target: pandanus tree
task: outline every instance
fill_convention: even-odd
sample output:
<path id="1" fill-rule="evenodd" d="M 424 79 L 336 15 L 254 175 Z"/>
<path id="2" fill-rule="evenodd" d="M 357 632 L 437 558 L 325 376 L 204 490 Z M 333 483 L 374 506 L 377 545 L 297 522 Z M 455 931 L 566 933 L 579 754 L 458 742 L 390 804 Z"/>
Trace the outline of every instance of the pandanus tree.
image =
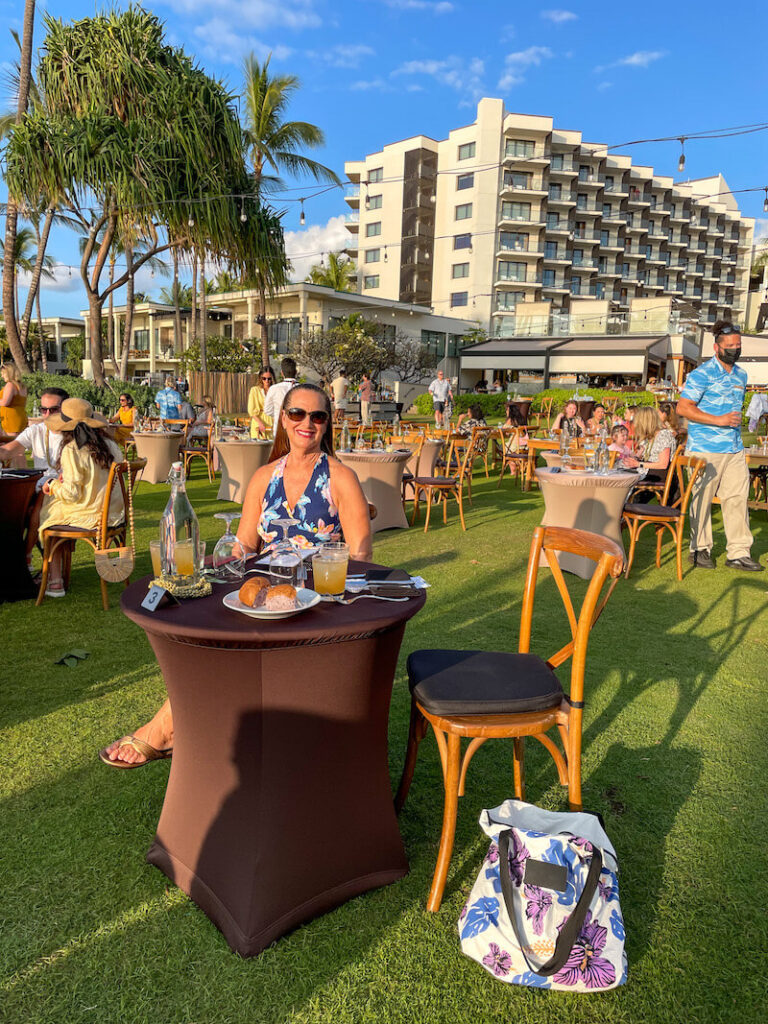
<path id="1" fill-rule="evenodd" d="M 273 188 L 279 188 L 282 183 L 266 176 L 269 168 L 278 173 L 285 171 L 293 175 L 308 175 L 315 179 L 340 185 L 340 180 L 333 170 L 302 154 L 301 149 L 317 148 L 324 145 L 325 139 L 321 129 L 309 122 L 284 120 L 286 110 L 293 93 L 300 87 L 300 81 L 296 75 L 272 75 L 269 68 L 271 53 L 262 65 L 252 54 L 244 60 L 244 137 L 257 190 L 268 183 Z M 270 289 L 270 279 L 259 273 L 253 277 L 259 294 L 259 317 L 263 365 L 269 364 L 269 356 L 266 317 L 266 295 Z"/>
<path id="2" fill-rule="evenodd" d="M 104 383 L 102 348 L 102 306 L 108 295 L 127 284 L 135 272 L 152 258 L 174 246 L 231 263 L 242 275 L 262 274 L 273 288 L 285 283 L 287 270 L 280 219 L 263 204 L 247 171 L 234 99 L 221 83 L 209 77 L 180 50 L 165 44 L 162 25 L 156 16 L 137 7 L 67 23 L 46 15 L 46 35 L 39 60 L 38 87 L 43 103 L 18 121 L 8 142 L 6 175 L 10 195 L 18 201 L 41 196 L 67 210 L 87 236 L 80 269 L 89 304 L 89 355 L 96 384 Z M 127 268 L 109 283 L 101 279 L 116 235 L 124 238 Z M 138 238 L 150 239 L 145 252 L 133 251 Z"/>

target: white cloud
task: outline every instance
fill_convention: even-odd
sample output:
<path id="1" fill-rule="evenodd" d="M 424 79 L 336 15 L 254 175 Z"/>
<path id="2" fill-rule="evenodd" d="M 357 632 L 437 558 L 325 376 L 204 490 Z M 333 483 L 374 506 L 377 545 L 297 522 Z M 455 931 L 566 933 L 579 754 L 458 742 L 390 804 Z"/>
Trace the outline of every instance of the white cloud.
<path id="1" fill-rule="evenodd" d="M 455 90 L 468 99 L 477 100 L 483 95 L 484 87 L 482 78 L 485 68 L 483 60 L 479 58 L 465 58 L 453 55 L 441 60 L 416 60 L 406 62 L 390 73 L 392 77 L 404 75 L 425 75 L 431 77 L 438 83 Z"/>
<path id="2" fill-rule="evenodd" d="M 573 12 L 567 10 L 557 9 L 543 10 L 540 16 L 544 19 L 548 20 L 556 24 L 560 24 L 579 19 L 578 16 Z"/>
<path id="3" fill-rule="evenodd" d="M 514 25 L 510 23 L 501 27 L 499 34 L 499 42 L 504 43 L 510 42 L 515 37 L 516 33 Z"/>
<path id="4" fill-rule="evenodd" d="M 321 253 L 337 252 L 351 245 L 354 239 L 345 226 L 345 214 L 330 218 L 324 225 L 311 225 L 298 231 L 285 231 L 284 235 L 286 252 L 293 265 L 291 276 L 292 281 L 303 281 L 312 266 L 320 262 Z"/>
<path id="5" fill-rule="evenodd" d="M 42 276 L 41 281 L 41 291 L 46 292 L 69 293 L 81 290 L 83 286 L 78 269 L 74 269 L 61 265 L 56 265 L 51 269 L 54 276 L 50 277 Z M 32 275 L 21 270 L 18 275 L 19 288 L 28 289 Z"/>
<path id="6" fill-rule="evenodd" d="M 358 68 L 365 58 L 375 55 L 375 51 L 372 47 L 360 44 L 339 44 L 325 50 L 319 51 L 307 51 L 309 57 L 320 61 L 330 66 L 340 68 Z"/>
<path id="7" fill-rule="evenodd" d="M 612 88 L 613 83 L 608 81 L 604 81 L 599 83 L 597 87 L 598 91 L 604 91 L 608 89 Z"/>
<path id="8" fill-rule="evenodd" d="M 514 52 L 507 55 L 504 62 L 504 71 L 498 83 L 498 88 L 505 90 L 517 85 L 524 81 L 526 71 L 531 67 L 539 66 L 543 60 L 552 58 L 554 55 L 548 47 L 532 46 L 525 50 Z"/>
<path id="9" fill-rule="evenodd" d="M 755 244 L 768 242 L 768 218 L 756 218 L 754 239 Z"/>
<path id="10" fill-rule="evenodd" d="M 290 49 L 282 45 L 271 46 L 264 43 L 255 36 L 240 32 L 227 20 L 216 17 L 194 28 L 194 35 L 202 41 L 201 51 L 208 57 L 230 64 L 239 64 L 245 54 L 253 52 L 258 60 L 263 62 L 271 52 L 274 60 L 284 60 L 292 53 Z"/>
<path id="11" fill-rule="evenodd" d="M 393 91 L 392 85 L 380 77 L 372 80 L 359 80 L 350 84 L 349 89 L 355 91 L 375 91 L 386 92 Z"/>
<path id="12" fill-rule="evenodd" d="M 208 19 L 217 18 L 225 21 L 236 30 L 255 29 L 262 31 L 266 28 L 275 27 L 283 27 L 296 30 L 300 29 L 318 27 L 322 24 L 322 20 L 316 9 L 318 5 L 318 0 L 280 0 L 279 4 L 271 0 L 156 0 L 156 4 L 169 7 L 177 13 L 192 16 L 199 14 Z"/>
<path id="13" fill-rule="evenodd" d="M 386 6 L 394 9 L 409 10 L 426 10 L 438 15 L 446 14 L 454 10 L 454 4 L 445 0 L 383 0 Z"/>
<path id="14" fill-rule="evenodd" d="M 645 69 L 652 63 L 668 55 L 668 51 L 636 51 L 636 52 L 605 65 L 598 66 L 593 70 L 597 73 L 601 73 L 611 68 L 624 67 L 640 68 Z"/>

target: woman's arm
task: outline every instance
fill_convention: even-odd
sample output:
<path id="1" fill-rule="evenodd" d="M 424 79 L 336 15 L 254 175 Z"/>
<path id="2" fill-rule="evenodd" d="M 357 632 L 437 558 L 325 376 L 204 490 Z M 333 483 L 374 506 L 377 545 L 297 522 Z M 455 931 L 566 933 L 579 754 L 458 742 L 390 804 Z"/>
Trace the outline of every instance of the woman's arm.
<path id="1" fill-rule="evenodd" d="M 334 501 L 338 508 L 343 536 L 350 549 L 350 558 L 362 561 L 370 561 L 372 557 L 372 537 L 368 504 L 357 476 L 352 470 L 335 460 L 329 460 L 331 479 L 331 489 Z"/>
<path id="2" fill-rule="evenodd" d="M 14 397 L 16 391 L 16 387 L 12 382 L 8 381 L 3 388 L 0 397 L 0 406 L 5 407 L 10 405 Z"/>
<path id="3" fill-rule="evenodd" d="M 261 515 L 262 502 L 270 479 L 275 467 L 271 463 L 259 468 L 251 479 L 246 492 L 242 513 L 237 532 L 237 537 L 249 551 L 256 551 L 260 543 L 260 537 L 258 531 L 258 526 Z"/>
<path id="4" fill-rule="evenodd" d="M 86 475 L 84 469 L 76 458 L 72 443 L 62 448 L 61 457 L 61 478 L 49 480 L 48 493 L 54 496 L 58 496 L 70 503 L 78 503 L 83 497 L 83 487 Z"/>
<path id="5" fill-rule="evenodd" d="M 553 424 L 552 429 L 556 430 L 561 428 L 562 421 L 564 417 L 564 413 L 562 412 L 557 415 L 557 416 Z"/>

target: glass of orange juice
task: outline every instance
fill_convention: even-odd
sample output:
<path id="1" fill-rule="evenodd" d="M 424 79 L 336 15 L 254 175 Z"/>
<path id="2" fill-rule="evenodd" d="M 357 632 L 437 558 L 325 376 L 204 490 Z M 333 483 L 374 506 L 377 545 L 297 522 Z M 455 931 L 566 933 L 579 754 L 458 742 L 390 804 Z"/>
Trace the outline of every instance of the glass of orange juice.
<path id="1" fill-rule="evenodd" d="M 192 538 L 176 542 L 174 550 L 174 559 L 177 574 L 181 576 L 191 576 L 195 574 L 196 560 L 196 554 L 194 541 Z"/>
<path id="2" fill-rule="evenodd" d="M 345 588 L 349 556 L 349 546 L 345 543 L 334 542 L 323 545 L 313 558 L 313 570 L 314 588 L 317 593 L 326 595 L 339 596 L 343 595 Z"/>
<path id="3" fill-rule="evenodd" d="M 150 552 L 152 564 L 152 569 L 155 577 L 158 578 L 162 576 L 161 545 L 160 540 L 154 540 L 150 542 Z"/>

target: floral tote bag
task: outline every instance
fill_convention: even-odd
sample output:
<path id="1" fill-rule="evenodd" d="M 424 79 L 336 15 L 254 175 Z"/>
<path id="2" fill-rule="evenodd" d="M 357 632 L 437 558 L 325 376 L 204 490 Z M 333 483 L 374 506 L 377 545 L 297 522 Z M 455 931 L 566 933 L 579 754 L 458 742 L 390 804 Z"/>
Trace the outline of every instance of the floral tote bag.
<path id="1" fill-rule="evenodd" d="M 482 811 L 479 823 L 492 842 L 458 923 L 462 951 L 501 981 L 539 988 L 583 992 L 605 991 L 625 983 L 627 974 L 624 925 L 619 902 L 618 867 L 615 850 L 596 816 L 582 812 L 550 812 L 517 800 L 508 800 L 495 809 Z"/>

